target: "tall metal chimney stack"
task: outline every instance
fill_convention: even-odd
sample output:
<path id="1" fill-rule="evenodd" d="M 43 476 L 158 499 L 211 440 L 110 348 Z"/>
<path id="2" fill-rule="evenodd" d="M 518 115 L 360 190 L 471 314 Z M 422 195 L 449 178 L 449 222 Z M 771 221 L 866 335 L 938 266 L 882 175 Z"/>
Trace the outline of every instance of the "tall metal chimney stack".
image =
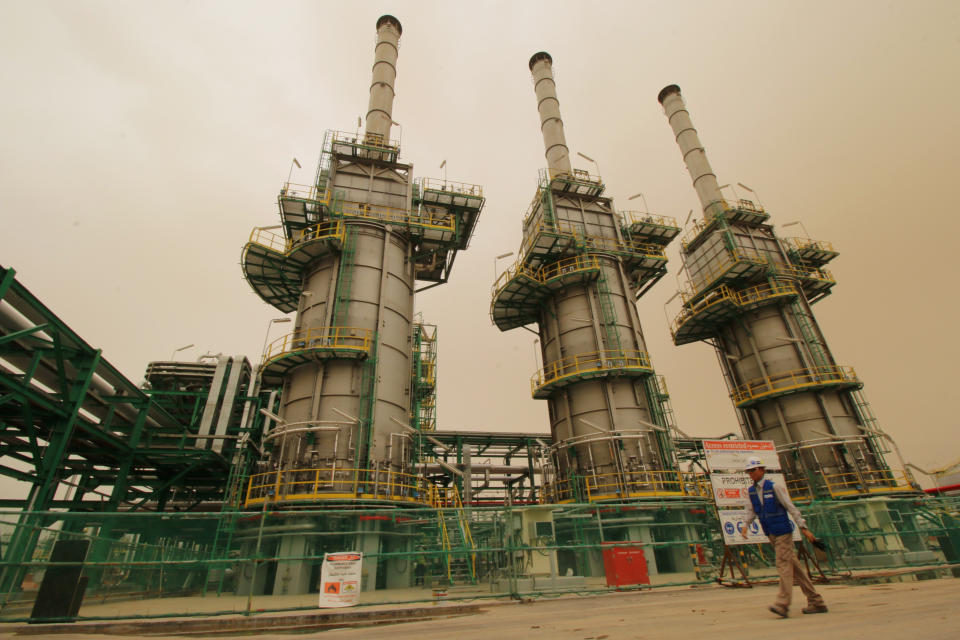
<path id="1" fill-rule="evenodd" d="M 680 231 L 675 221 L 645 212 L 617 211 L 600 178 L 571 168 L 549 55 L 541 51 L 530 58 L 529 67 L 534 79 L 548 168 L 540 171 L 538 188 L 523 218 L 523 233 L 516 263 L 497 277 L 491 303 L 491 319 L 501 331 L 537 324 L 542 368 L 531 377 L 531 396 L 547 401 L 553 445 L 549 448 L 550 468 L 543 486 L 544 502 L 623 500 L 645 497 L 685 497 L 685 490 L 679 480 L 667 391 L 651 365 L 636 305 L 636 300 L 666 273 L 665 247 Z"/>
<path id="2" fill-rule="evenodd" d="M 713 345 L 746 439 L 774 440 L 788 486 L 795 499 L 846 498 L 913 491 L 909 468 L 891 469 L 884 458 L 888 436 L 881 431 L 863 393 L 863 384 L 852 367 L 838 364 L 813 312 L 812 304 L 830 293 L 836 282 L 824 266 L 838 255 L 830 243 L 810 238 L 779 238 L 764 207 L 750 199 L 723 200 L 677 85 L 669 85 L 657 95 L 671 125 L 704 210 L 704 223 L 693 228 L 683 239 L 680 252 L 687 281 L 681 285 L 682 306 L 670 329 L 676 345 L 705 341 Z"/>
<path id="3" fill-rule="evenodd" d="M 382 137 L 384 141 L 388 141 L 392 122 L 392 106 L 395 95 L 394 86 L 396 75 L 396 63 L 398 56 L 398 44 L 402 31 L 402 27 L 398 19 L 391 15 L 382 15 L 377 22 L 377 43 L 375 49 L 375 60 L 372 70 L 372 79 L 366 123 L 366 134 L 373 134 Z"/>
<path id="4" fill-rule="evenodd" d="M 571 173 L 568 148 L 566 144 L 563 126 L 552 71 L 552 58 L 548 53 L 540 51 L 531 57 L 529 64 L 534 80 L 546 157 L 549 169 L 554 173 Z"/>
<path id="5" fill-rule="evenodd" d="M 664 110 L 682 153 L 685 164 L 692 178 L 694 187 L 699 198 L 706 218 L 710 219 L 716 212 L 711 210 L 711 206 L 723 200 L 716 177 L 711 167 L 682 97 L 680 87 L 674 84 L 666 87 L 659 92 L 658 99 Z"/>
<path id="6" fill-rule="evenodd" d="M 258 371 L 261 389 L 271 391 L 268 407 L 279 419 L 271 429 L 245 495 L 245 508 L 269 503 L 271 509 L 355 505 L 405 506 L 431 503 L 427 478 L 417 470 L 425 451 L 411 435 L 436 428 L 436 334 L 415 317 L 417 282 L 446 283 L 458 252 L 466 249 L 484 203 L 481 186 L 412 176 L 412 164 L 400 159 L 398 146 L 389 141 L 400 21 L 386 14 L 377 20 L 377 42 L 365 136 L 352 131 L 327 131 L 313 184 L 284 184 L 278 199 L 281 224 L 255 229 L 243 250 L 242 267 L 247 281 L 262 300 L 283 313 L 296 314 L 294 331 L 267 344 Z M 381 535 L 395 536 L 389 525 L 359 521 L 352 548 L 365 552 L 364 571 L 376 577 L 378 564 L 397 561 L 377 556 Z M 307 517 L 280 534 L 277 554 L 300 555 L 313 544 L 311 529 L 323 526 Z M 312 584 L 309 563 L 299 563 L 277 579 L 277 593 L 307 593 Z M 271 589 L 269 582 L 250 576 L 244 588 Z M 365 581 L 364 589 L 374 590 L 376 580 Z M 403 541 L 388 548 L 399 549 L 411 543 Z"/>

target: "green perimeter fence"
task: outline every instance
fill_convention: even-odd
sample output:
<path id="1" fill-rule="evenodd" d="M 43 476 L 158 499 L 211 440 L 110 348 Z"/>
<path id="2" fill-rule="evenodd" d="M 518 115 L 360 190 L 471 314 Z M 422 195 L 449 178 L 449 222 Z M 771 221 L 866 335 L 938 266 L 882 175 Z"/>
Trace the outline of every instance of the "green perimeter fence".
<path id="1" fill-rule="evenodd" d="M 455 509 L 341 508 L 277 510 L 268 505 L 258 511 L 213 513 L 180 512 L 154 513 L 0 512 L 0 540 L 2 544 L 0 622 L 132 619 L 306 610 L 316 609 L 324 552 L 363 551 L 361 605 L 597 592 L 716 582 L 725 552 L 714 506 L 705 501 L 680 500 L 622 504 L 577 504 Z M 960 560 L 960 498 L 877 498 L 859 501 L 814 503 L 803 508 L 810 527 L 827 543 L 827 553 L 820 555 L 819 568 L 827 575 L 839 576 L 864 571 L 923 566 L 920 577 L 942 574 Z M 752 580 L 773 577 L 772 551 L 766 545 L 737 547 L 735 558 Z M 65 614 L 50 616 L 35 608 L 44 578 L 59 584 L 60 598 L 73 604 Z"/>

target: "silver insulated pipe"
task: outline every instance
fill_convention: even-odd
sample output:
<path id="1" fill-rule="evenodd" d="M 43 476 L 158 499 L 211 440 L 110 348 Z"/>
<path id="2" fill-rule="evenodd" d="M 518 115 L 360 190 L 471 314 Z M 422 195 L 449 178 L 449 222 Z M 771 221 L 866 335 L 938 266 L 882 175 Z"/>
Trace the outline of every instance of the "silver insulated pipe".
<path id="1" fill-rule="evenodd" d="M 382 15 L 377 22 L 377 43 L 375 49 L 375 60 L 372 70 L 372 82 L 370 89 L 368 111 L 366 117 L 366 133 L 381 136 L 385 143 L 389 140 L 392 118 L 392 106 L 395 95 L 394 86 L 396 75 L 396 63 L 398 56 L 398 45 L 402 30 L 399 20 L 390 15 Z"/>
<path id="2" fill-rule="evenodd" d="M 534 85 L 541 122 L 541 129 L 544 141 L 545 153 L 549 169 L 554 173 L 571 173 L 568 148 L 566 145 L 564 131 L 552 71 L 552 58 L 547 52 L 538 52 L 532 56 L 529 62 L 529 67 L 534 79 Z"/>
<path id="3" fill-rule="evenodd" d="M 713 203 L 723 200 L 717 181 L 687 110 L 678 85 L 669 85 L 660 91 L 658 99 L 662 106 L 675 135 L 677 143 L 681 150 L 685 164 L 693 181 L 693 185 L 700 200 L 703 210 L 707 217 L 716 212 L 708 210 Z"/>

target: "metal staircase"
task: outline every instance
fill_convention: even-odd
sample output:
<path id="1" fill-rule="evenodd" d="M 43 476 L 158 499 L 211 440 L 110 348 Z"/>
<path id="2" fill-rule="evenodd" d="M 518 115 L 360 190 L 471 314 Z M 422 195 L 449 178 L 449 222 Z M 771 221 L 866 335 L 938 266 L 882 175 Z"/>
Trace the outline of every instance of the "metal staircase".
<path id="1" fill-rule="evenodd" d="M 444 552 L 444 562 L 448 584 L 476 584 L 477 578 L 475 545 L 471 531 L 469 517 L 462 504 L 459 492 L 456 487 L 439 487 L 433 486 L 431 490 L 437 516 L 439 545 Z"/>

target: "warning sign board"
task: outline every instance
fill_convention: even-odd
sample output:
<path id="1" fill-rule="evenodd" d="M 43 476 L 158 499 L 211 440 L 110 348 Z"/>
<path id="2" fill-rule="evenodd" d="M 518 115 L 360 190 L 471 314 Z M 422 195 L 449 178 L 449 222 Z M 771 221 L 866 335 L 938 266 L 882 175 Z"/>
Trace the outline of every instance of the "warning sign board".
<path id="1" fill-rule="evenodd" d="M 713 489 L 715 502 L 718 507 L 743 507 L 748 497 L 747 491 L 752 482 L 746 473 L 733 473 L 729 474 L 719 473 L 712 473 L 710 478 Z M 764 477 L 782 485 L 785 481 L 783 475 L 779 473 L 766 473 Z"/>
<path id="2" fill-rule="evenodd" d="M 752 544 L 760 544 L 769 542 L 768 538 L 763 533 L 758 520 L 754 520 L 748 530 L 748 538 L 743 538 L 742 533 L 746 516 L 746 509 L 725 509 L 717 511 L 720 519 L 724 542 L 728 546 Z M 801 539 L 799 529 L 792 517 L 788 515 L 791 523 L 794 542 Z"/>
<path id="3" fill-rule="evenodd" d="M 756 457 L 760 459 L 768 471 L 780 469 L 780 465 L 773 441 L 727 440 L 703 440 L 703 446 L 706 460 L 711 471 L 727 470 L 732 471 L 741 471 L 751 457 Z"/>
<path id="4" fill-rule="evenodd" d="M 325 553 L 321 573 L 319 603 L 319 608 L 342 607 L 353 606 L 358 604 L 362 573 L 362 553 L 358 552 Z"/>

